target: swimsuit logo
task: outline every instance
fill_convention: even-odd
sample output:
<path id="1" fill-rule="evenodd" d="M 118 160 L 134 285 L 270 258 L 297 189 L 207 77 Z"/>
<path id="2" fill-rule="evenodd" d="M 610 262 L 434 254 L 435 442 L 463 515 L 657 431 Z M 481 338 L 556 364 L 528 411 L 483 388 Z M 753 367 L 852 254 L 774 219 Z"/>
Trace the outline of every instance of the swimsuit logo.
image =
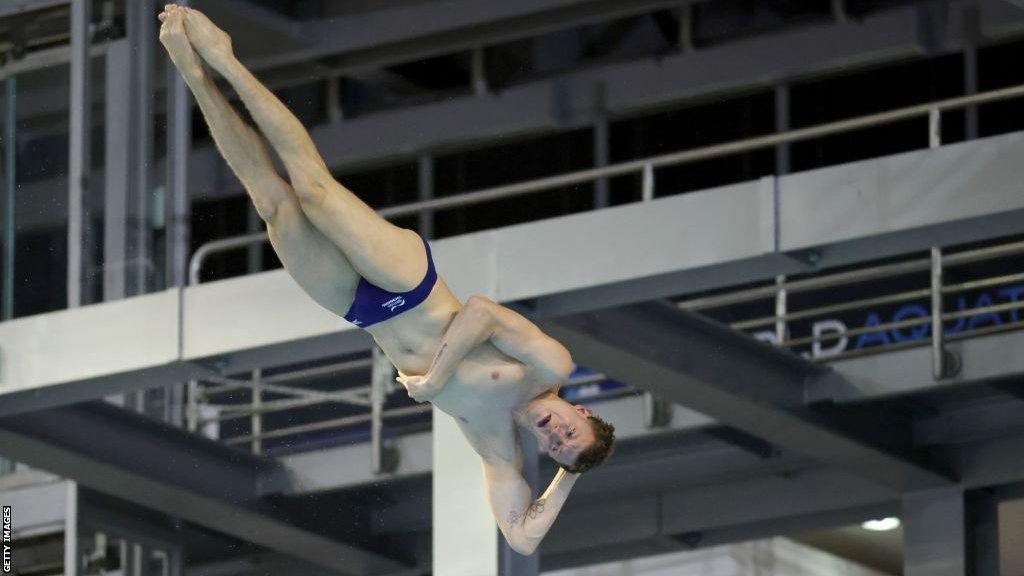
<path id="1" fill-rule="evenodd" d="M 381 307 L 387 307 L 392 313 L 397 308 L 402 306 L 406 303 L 402 296 L 398 296 L 384 303 Z"/>
<path id="2" fill-rule="evenodd" d="M 351 322 L 355 325 L 361 325 L 363 322 L 361 320 L 355 319 Z"/>

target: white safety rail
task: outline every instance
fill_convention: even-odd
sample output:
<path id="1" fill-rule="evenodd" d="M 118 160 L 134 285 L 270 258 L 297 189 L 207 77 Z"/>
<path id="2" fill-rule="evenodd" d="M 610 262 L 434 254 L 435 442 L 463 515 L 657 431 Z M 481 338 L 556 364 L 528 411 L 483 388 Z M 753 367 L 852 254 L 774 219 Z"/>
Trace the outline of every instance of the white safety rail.
<path id="1" fill-rule="evenodd" d="M 1018 312 L 1024 308 L 1024 272 L 1015 272 L 952 283 L 945 283 L 948 271 L 976 264 L 996 262 L 1012 270 L 1018 267 L 1006 260 L 1024 255 L 1024 242 L 1017 241 L 982 248 L 956 251 L 933 247 L 929 257 L 792 280 L 780 275 L 773 284 L 680 301 L 679 308 L 711 315 L 733 306 L 768 301 L 774 302 L 775 314 L 729 323 L 732 328 L 749 332 L 759 339 L 799 352 L 813 360 L 822 362 L 907 348 L 931 345 L 933 354 L 933 377 L 937 380 L 956 374 L 958 361 L 945 347 L 945 342 L 1024 328 L 1024 320 Z M 833 302 L 823 306 L 799 307 L 800 296 L 818 295 L 840 287 L 862 286 L 870 282 L 883 283 L 916 274 L 928 273 L 931 282 L 918 288 L 875 294 L 867 298 Z M 893 305 L 913 305 L 896 310 L 890 322 L 881 322 L 878 316 L 869 314 L 861 327 L 850 328 L 835 315 L 848 315 Z M 849 339 L 873 334 L 876 345 L 848 350 Z M 811 335 L 794 337 L 789 327 L 797 321 L 811 324 Z M 946 312 L 944 305 L 948 299 L 957 299 L 963 305 L 970 297 L 972 306 Z M 1004 302 L 987 291 L 994 289 Z M 944 330 L 933 330 L 940 323 Z M 925 302 L 927 307 L 913 304 Z"/>
<path id="2" fill-rule="evenodd" d="M 655 169 L 683 165 L 714 158 L 844 133 L 922 117 L 928 117 L 927 134 L 930 148 L 936 148 L 942 145 L 941 112 L 1024 96 L 1024 84 L 971 95 L 958 97 L 797 129 L 677 152 L 549 177 L 385 208 L 377 212 L 384 218 L 394 218 L 456 208 L 620 176 L 635 174 L 641 174 L 641 201 L 649 201 L 655 198 Z M 268 235 L 264 232 L 215 240 L 202 245 L 191 257 L 189 265 L 189 282 L 194 285 L 200 282 L 203 265 L 208 257 L 217 253 L 242 248 L 269 241 Z"/>
<path id="3" fill-rule="evenodd" d="M 339 377 L 347 373 L 366 375 L 373 381 L 373 359 L 367 358 L 339 362 L 266 376 L 259 370 L 253 370 L 250 379 L 222 377 L 208 377 L 196 381 L 187 410 L 188 429 L 220 440 L 229 445 L 247 445 L 254 454 L 265 453 L 265 440 L 289 438 L 294 439 L 305 434 L 361 428 L 368 424 L 378 426 L 384 421 L 400 417 L 430 414 L 431 405 L 421 404 L 384 408 L 388 398 L 405 397 L 404 388 L 394 384 L 390 377 L 379 401 L 373 397 L 373 382 L 329 391 L 302 386 L 305 381 L 326 377 Z M 326 404 L 342 404 L 359 409 L 360 413 L 348 416 L 317 419 L 299 424 L 275 428 L 268 428 L 263 419 L 266 415 Z M 225 435 L 218 432 L 221 423 L 248 419 L 250 432 L 238 435 Z M 607 392 L 586 394 L 580 401 L 590 401 L 639 394 L 633 388 L 621 388 Z M 602 382 L 607 379 L 602 373 L 573 378 L 565 384 L 565 389 Z M 239 401 L 220 400 L 226 395 L 246 390 Z M 264 399 L 268 394 L 280 397 L 273 400 Z"/>

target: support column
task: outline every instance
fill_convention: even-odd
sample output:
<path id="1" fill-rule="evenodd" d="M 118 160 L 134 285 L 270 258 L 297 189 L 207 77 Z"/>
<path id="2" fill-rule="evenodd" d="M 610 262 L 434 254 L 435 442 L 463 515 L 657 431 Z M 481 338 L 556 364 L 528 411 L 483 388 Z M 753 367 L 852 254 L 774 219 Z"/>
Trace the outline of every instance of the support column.
<path id="1" fill-rule="evenodd" d="M 132 86 L 130 75 L 109 72 L 105 76 L 105 107 L 107 112 L 104 124 L 105 134 L 104 220 L 103 277 L 103 301 L 122 299 L 126 296 L 126 283 L 129 189 L 130 181 L 129 173 L 130 127 L 130 116 L 120 112 L 130 109 Z M 127 39 L 108 43 L 106 55 L 106 69 L 111 72 L 131 69 L 131 52 Z"/>
<path id="2" fill-rule="evenodd" d="M 70 67 L 68 217 L 67 304 L 69 308 L 79 307 L 83 302 L 83 262 L 89 262 L 84 251 L 88 244 L 87 231 L 87 215 L 85 199 L 88 190 L 91 164 L 90 155 L 91 103 L 89 96 L 90 54 L 91 35 L 90 30 L 92 0 L 73 0 L 71 12 L 71 54 Z"/>
<path id="3" fill-rule="evenodd" d="M 78 535 L 79 521 L 78 517 L 79 507 L 79 492 L 77 483 L 69 480 L 66 484 L 66 491 L 64 531 L 64 576 L 79 576 L 79 550 Z"/>
<path id="4" fill-rule="evenodd" d="M 967 553 L 965 527 L 965 508 L 963 495 L 959 488 L 951 488 L 908 494 L 903 499 L 904 553 L 904 576 L 941 576 L 964 575 L 967 565 Z"/>
<path id="5" fill-rule="evenodd" d="M 982 37 L 979 20 L 979 10 L 976 2 L 970 1 L 963 7 L 964 35 L 964 95 L 972 95 L 977 93 L 978 89 L 977 46 L 978 42 Z M 978 138 L 978 106 L 966 106 L 965 111 L 965 140 L 971 140 Z"/>
<path id="6" fill-rule="evenodd" d="M 168 125 L 167 154 L 168 168 L 166 204 L 166 246 L 167 250 L 166 267 L 167 287 L 183 287 L 187 282 L 186 278 L 189 240 L 189 203 L 187 187 L 187 164 L 191 141 L 191 109 L 188 91 L 182 78 L 173 67 L 168 67 Z"/>
<path id="7" fill-rule="evenodd" d="M 4 212 L 3 292 L 2 313 L 0 319 L 8 320 L 14 317 L 14 287 L 15 231 L 16 152 L 16 95 L 17 79 L 12 74 L 5 79 L 4 114 L 4 168 L 3 172 L 4 190 Z"/>
<path id="8" fill-rule="evenodd" d="M 775 128 L 776 132 L 784 132 L 790 129 L 789 98 L 789 85 L 781 84 L 775 87 Z M 789 173 L 791 169 L 790 166 L 790 144 L 787 143 L 777 144 L 775 151 L 776 159 L 776 174 L 780 175 Z"/>
<path id="9" fill-rule="evenodd" d="M 967 558 L 967 574 L 974 576 L 1000 576 L 999 555 L 999 523 L 998 514 L 999 498 L 990 490 L 978 490 L 967 494 L 965 504 L 966 508 Z"/>
<path id="10" fill-rule="evenodd" d="M 433 517 L 433 573 L 448 576 L 498 576 L 498 548 L 495 533 L 496 527 L 484 489 L 480 458 L 468 443 L 454 418 L 434 407 L 433 412 L 433 480 L 432 485 Z"/>
<path id="11" fill-rule="evenodd" d="M 129 203 L 126 215 L 126 251 L 125 288 L 127 297 L 146 293 L 153 287 L 153 259 L 151 209 L 153 205 L 154 181 L 152 167 L 154 163 L 153 104 L 155 93 L 153 85 L 154 55 L 154 46 L 157 36 L 153 14 L 158 12 L 154 0 L 140 0 L 126 3 L 127 38 L 131 55 L 130 72 L 131 77 L 130 122 L 127 153 L 129 160 Z"/>

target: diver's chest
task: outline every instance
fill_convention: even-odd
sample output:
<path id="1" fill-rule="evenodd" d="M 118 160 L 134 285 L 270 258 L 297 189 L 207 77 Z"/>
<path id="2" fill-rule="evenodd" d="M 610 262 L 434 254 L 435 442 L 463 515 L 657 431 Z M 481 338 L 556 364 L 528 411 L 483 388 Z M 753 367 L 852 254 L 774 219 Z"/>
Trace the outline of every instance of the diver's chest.
<path id="1" fill-rule="evenodd" d="M 481 425 L 494 418 L 497 412 L 508 412 L 522 401 L 527 378 L 526 369 L 521 364 L 488 362 L 485 366 L 468 360 L 461 363 L 442 391 L 433 401 L 439 408 L 466 423 Z"/>

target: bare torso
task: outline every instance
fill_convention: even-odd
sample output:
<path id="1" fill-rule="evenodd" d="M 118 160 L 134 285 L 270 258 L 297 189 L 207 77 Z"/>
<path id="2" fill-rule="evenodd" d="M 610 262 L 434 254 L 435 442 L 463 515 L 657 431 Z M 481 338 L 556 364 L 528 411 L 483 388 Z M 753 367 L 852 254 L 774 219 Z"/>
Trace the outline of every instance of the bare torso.
<path id="1" fill-rule="evenodd" d="M 489 343 L 484 343 L 471 351 L 459 365 L 440 393 L 431 401 L 435 406 L 456 419 L 472 446 L 483 457 L 512 461 L 516 459 L 518 438 L 511 412 L 535 396 L 555 386 L 538 380 L 524 364 L 506 355 Z M 414 309 L 367 329 L 388 357 L 402 373 L 410 375 L 425 374 L 451 321 L 462 306 L 440 276 L 428 298 Z"/>

